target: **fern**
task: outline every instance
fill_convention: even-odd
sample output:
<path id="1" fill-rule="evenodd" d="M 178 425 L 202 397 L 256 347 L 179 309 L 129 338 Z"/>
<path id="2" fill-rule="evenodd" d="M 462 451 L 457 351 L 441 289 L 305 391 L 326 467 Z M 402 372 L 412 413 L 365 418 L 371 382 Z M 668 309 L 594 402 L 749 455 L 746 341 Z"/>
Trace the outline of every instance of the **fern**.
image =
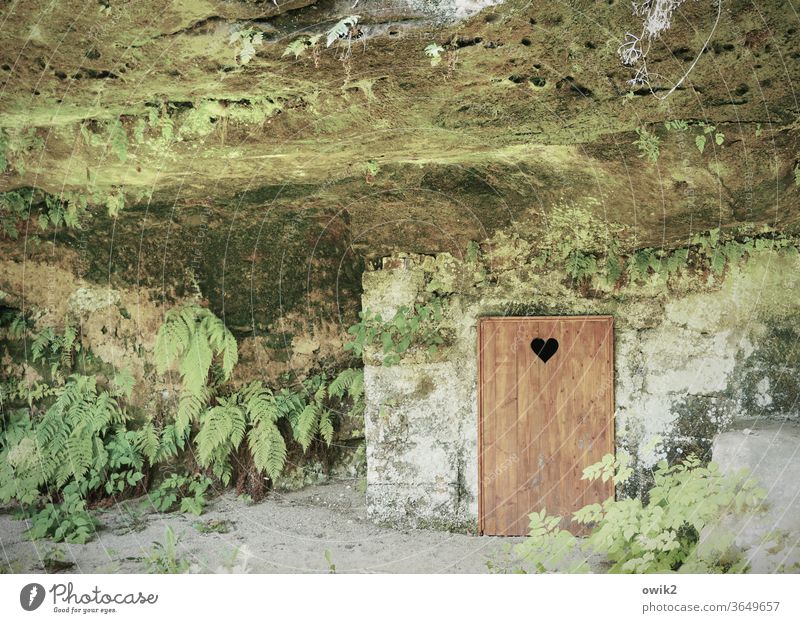
<path id="1" fill-rule="evenodd" d="M 363 396 L 364 384 L 363 370 L 355 368 L 350 368 L 343 371 L 332 381 L 328 387 L 328 396 L 341 399 L 345 397 L 346 395 L 355 400 L 359 399 Z"/>
<path id="2" fill-rule="evenodd" d="M 279 402 L 271 391 L 265 388 L 259 383 L 253 383 L 242 391 L 241 399 L 251 425 L 248 435 L 248 445 L 256 468 L 260 471 L 265 471 L 273 481 L 283 470 L 287 454 L 286 445 L 277 423 L 279 418 L 289 416 L 284 403 Z"/>
<path id="3" fill-rule="evenodd" d="M 121 163 L 126 162 L 128 155 L 128 138 L 126 130 L 121 121 L 118 119 L 108 123 L 109 142 L 112 149 Z"/>
<path id="4" fill-rule="evenodd" d="M 322 412 L 321 406 L 315 403 L 309 403 L 303 410 L 298 418 L 296 427 L 294 429 L 295 438 L 301 445 L 306 452 L 319 428 L 320 417 Z"/>
<path id="5" fill-rule="evenodd" d="M 338 22 L 327 32 L 326 39 L 326 47 L 329 48 L 337 39 L 352 39 L 351 31 L 358 23 L 361 17 L 357 15 L 352 15 L 344 18 Z"/>
<path id="6" fill-rule="evenodd" d="M 229 456 L 237 450 L 245 436 L 246 424 L 245 414 L 243 410 L 236 402 L 235 398 L 221 400 L 219 405 L 206 411 L 201 420 L 201 427 L 195 439 L 198 452 L 198 462 L 203 467 L 211 467 L 213 472 L 227 485 L 230 478 Z"/>
<path id="7" fill-rule="evenodd" d="M 147 422 L 136 434 L 134 444 L 136 448 L 148 461 L 150 465 L 154 465 L 159 457 L 160 443 L 158 432 L 152 422 Z"/>
<path id="8" fill-rule="evenodd" d="M 296 39 L 287 46 L 282 53 L 282 58 L 293 54 L 296 60 L 302 56 L 310 49 L 314 47 L 318 43 L 322 36 L 319 34 L 317 35 L 307 36 Z"/>
<path id="9" fill-rule="evenodd" d="M 236 340 L 220 319 L 207 309 L 194 305 L 189 305 L 167 312 L 165 319 L 157 334 L 154 357 L 158 372 L 163 373 L 176 363 L 183 382 L 176 419 L 176 428 L 179 435 L 184 435 L 199 417 L 210 397 L 208 387 L 209 373 L 215 360 L 221 359 L 222 382 L 228 380 L 238 360 L 238 352 Z"/>

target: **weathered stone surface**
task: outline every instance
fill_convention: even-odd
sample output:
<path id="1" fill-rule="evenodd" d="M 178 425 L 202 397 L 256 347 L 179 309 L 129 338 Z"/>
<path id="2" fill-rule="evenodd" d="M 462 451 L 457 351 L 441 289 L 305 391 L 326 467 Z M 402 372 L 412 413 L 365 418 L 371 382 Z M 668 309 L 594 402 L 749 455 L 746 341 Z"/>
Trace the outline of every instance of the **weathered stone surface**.
<path id="1" fill-rule="evenodd" d="M 371 515 L 399 523 L 433 522 L 458 524 L 477 518 L 477 319 L 486 315 L 612 314 L 615 318 L 615 385 L 617 446 L 633 454 L 638 474 L 662 458 L 678 459 L 694 452 L 707 460 L 715 436 L 736 422 L 754 417 L 800 419 L 800 406 L 787 400 L 797 394 L 797 382 L 786 380 L 787 362 L 791 367 L 790 379 L 797 379 L 793 319 L 798 302 L 792 287 L 800 262 L 796 251 L 753 253 L 749 259 L 729 268 L 724 277 L 709 283 L 702 274 L 694 285 L 685 279 L 670 291 L 664 283 L 629 284 L 618 294 L 587 298 L 546 269 L 528 270 L 520 256 L 526 247 L 513 240 L 506 249 L 494 249 L 488 271 L 500 269 L 499 278 L 474 286 L 468 277 L 480 268 L 474 263 L 458 261 L 450 255 L 405 257 L 403 268 L 365 272 L 363 308 L 379 305 L 384 311 L 440 291 L 449 305 L 443 324 L 454 338 L 433 357 L 412 349 L 397 366 L 382 366 L 380 357 L 366 356 L 368 494 Z M 660 445 L 646 448 L 657 435 L 664 440 Z M 461 480 L 466 490 L 454 487 Z M 629 493 L 637 492 L 637 480 Z"/>
<path id="2" fill-rule="evenodd" d="M 797 539 L 800 534 L 800 426 L 796 423 L 755 421 L 740 423 L 737 429 L 720 434 L 715 438 L 711 456 L 724 473 L 736 473 L 744 468 L 766 489 L 766 511 L 749 518 L 735 517 L 729 518 L 715 529 L 731 531 L 735 536 L 735 545 L 743 551 L 754 573 L 800 572 L 800 544 Z"/>
<path id="3" fill-rule="evenodd" d="M 477 474 L 474 468 L 477 461 L 477 425 L 468 399 L 476 394 L 475 374 L 469 374 L 457 361 L 419 365 L 384 367 L 371 366 L 365 367 L 365 392 L 370 397 L 365 415 L 367 449 L 368 513 L 378 520 L 405 524 L 462 527 L 475 519 L 477 511 Z"/>

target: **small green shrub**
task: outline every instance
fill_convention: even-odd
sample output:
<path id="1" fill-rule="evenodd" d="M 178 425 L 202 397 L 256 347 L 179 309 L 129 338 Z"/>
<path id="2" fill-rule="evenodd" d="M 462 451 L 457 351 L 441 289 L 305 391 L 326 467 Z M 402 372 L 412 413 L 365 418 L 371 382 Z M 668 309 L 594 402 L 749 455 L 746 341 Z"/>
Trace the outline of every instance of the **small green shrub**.
<path id="1" fill-rule="evenodd" d="M 82 544 L 88 542 L 95 534 L 98 524 L 95 518 L 89 512 L 79 484 L 74 482 L 63 488 L 63 501 L 59 503 L 50 502 L 46 504 L 39 510 L 31 513 L 29 517 L 31 526 L 26 532 L 26 536 L 33 540 L 49 537 L 56 541 L 65 541 L 71 543 Z"/>
<path id="2" fill-rule="evenodd" d="M 633 143 L 639 149 L 641 158 L 645 158 L 654 163 L 658 160 L 660 153 L 660 138 L 643 126 L 636 130 L 638 139 Z"/>
<path id="3" fill-rule="evenodd" d="M 725 476 L 714 463 L 705 466 L 693 455 L 672 467 L 663 460 L 653 471 L 654 486 L 649 490 L 646 503 L 639 499 L 608 499 L 600 504 L 591 504 L 575 512 L 571 519 L 593 528 L 582 544 L 571 533 L 559 528 L 561 517 L 548 516 L 545 509 L 530 514 L 530 536 L 514 550 L 524 569 L 536 572 L 557 571 L 588 572 L 587 557 L 597 556 L 608 562 L 610 573 L 719 572 L 744 572 L 747 562 L 727 553 L 732 537 L 717 532 L 711 540 L 701 543 L 700 536 L 706 528 L 713 528 L 725 514 L 736 512 L 753 512 L 760 507 L 766 492 L 743 472 Z M 632 474 L 627 454 L 617 458 L 609 454 L 600 462 L 585 468 L 583 478 L 587 480 L 603 479 L 621 486 Z"/>
<path id="4" fill-rule="evenodd" d="M 153 542 L 152 546 L 148 554 L 144 560 L 149 573 L 176 574 L 184 573 L 188 571 L 190 567 L 190 563 L 179 556 L 177 547 L 178 545 L 178 540 L 172 528 L 168 526 L 165 531 L 164 542 Z"/>
<path id="5" fill-rule="evenodd" d="M 354 339 L 345 345 L 345 350 L 350 350 L 357 356 L 362 356 L 366 347 L 375 344 L 380 344 L 383 354 L 383 364 L 388 365 L 398 364 L 402 355 L 413 346 L 423 347 L 429 355 L 435 354 L 446 339 L 440 325 L 443 317 L 444 309 L 442 301 L 437 298 L 425 304 L 417 303 L 413 307 L 401 306 L 390 320 L 384 320 L 380 314 L 365 310 L 359 313 L 360 321 L 347 330 Z"/>
<path id="6" fill-rule="evenodd" d="M 716 145 L 721 146 L 724 142 L 724 134 L 716 131 L 716 126 L 702 122 L 698 126 L 702 129 L 702 133 L 695 136 L 695 143 L 700 153 L 703 153 L 707 142 L 707 136 L 713 135 L 713 139 Z"/>
<path id="7" fill-rule="evenodd" d="M 247 65 L 256 54 L 256 46 L 263 45 L 263 32 L 250 27 L 246 28 L 237 28 L 232 31 L 229 38 L 229 44 L 237 47 L 236 57 L 241 65 Z"/>
<path id="8" fill-rule="evenodd" d="M 148 494 L 149 503 L 159 512 L 169 512 L 177 508 L 181 512 L 201 515 L 208 502 L 206 494 L 213 482 L 207 476 L 174 474 L 163 480 L 158 487 Z"/>

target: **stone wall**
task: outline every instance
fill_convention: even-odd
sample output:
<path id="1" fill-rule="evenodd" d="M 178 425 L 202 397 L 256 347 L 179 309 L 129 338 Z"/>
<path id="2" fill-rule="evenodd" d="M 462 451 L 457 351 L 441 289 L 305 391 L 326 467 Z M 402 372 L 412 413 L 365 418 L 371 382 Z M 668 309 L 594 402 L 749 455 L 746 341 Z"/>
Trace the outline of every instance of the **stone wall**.
<path id="1" fill-rule="evenodd" d="M 364 273 L 363 307 L 389 318 L 402 306 L 436 297 L 446 300 L 446 313 L 441 325 L 450 340 L 434 356 L 413 347 L 397 365 L 384 366 L 379 351 L 365 353 L 368 512 L 376 520 L 398 524 L 471 530 L 476 526 L 478 501 L 477 432 L 477 319 L 482 316 L 610 314 L 615 318 L 616 445 L 632 454 L 638 469 L 627 493 L 635 495 L 646 482 L 647 467 L 661 458 L 675 459 L 693 452 L 709 459 L 713 438 L 739 420 L 800 420 L 800 408 L 795 401 L 798 391 L 800 297 L 796 297 L 800 260 L 793 245 L 787 249 L 753 252 L 717 277 L 703 272 L 664 279 L 655 275 L 648 281 L 588 294 L 562 274 L 520 260 L 503 262 L 496 246 L 483 260 L 459 260 L 446 253 L 434 256 L 399 255 L 384 259 L 382 267 Z M 664 439 L 654 451 L 644 449 L 655 435 Z"/>

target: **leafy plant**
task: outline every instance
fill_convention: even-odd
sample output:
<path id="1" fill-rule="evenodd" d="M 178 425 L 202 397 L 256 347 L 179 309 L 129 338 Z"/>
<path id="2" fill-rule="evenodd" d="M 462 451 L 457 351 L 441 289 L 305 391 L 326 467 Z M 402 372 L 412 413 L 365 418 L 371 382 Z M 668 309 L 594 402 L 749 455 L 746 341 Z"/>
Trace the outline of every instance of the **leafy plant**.
<path id="1" fill-rule="evenodd" d="M 698 125 L 703 131 L 702 133 L 695 136 L 695 143 L 700 153 L 703 153 L 707 142 L 707 136 L 713 135 L 713 139 L 716 145 L 721 146 L 724 142 L 724 134 L 716 131 L 716 126 L 702 122 Z"/>
<path id="2" fill-rule="evenodd" d="M 577 282 L 581 282 L 595 274 L 598 270 L 596 258 L 590 254 L 586 254 L 574 249 L 567 258 L 565 268 L 568 275 Z"/>
<path id="3" fill-rule="evenodd" d="M 128 136 L 126 130 L 120 119 L 116 119 L 108 123 L 107 128 L 109 145 L 121 163 L 126 162 L 128 155 Z"/>
<path id="4" fill-rule="evenodd" d="M 165 373 L 173 364 L 177 364 L 183 383 L 175 422 L 177 434 L 187 435 L 191 424 L 198 419 L 209 398 L 208 382 L 213 363 L 217 363 L 217 382 L 227 381 L 238 360 L 238 349 L 236 340 L 221 320 L 209 310 L 196 305 L 190 304 L 167 312 L 164 322 L 157 333 L 154 356 L 158 373 Z"/>
<path id="5" fill-rule="evenodd" d="M 88 542 L 94 536 L 98 523 L 94 517 L 88 512 L 85 500 L 80 496 L 77 483 L 72 483 L 64 489 L 62 503 L 47 503 L 42 509 L 31 514 L 30 519 L 31 526 L 26 532 L 26 536 L 33 540 L 49 537 L 56 541 L 65 541 L 71 543 L 82 544 Z"/>
<path id="6" fill-rule="evenodd" d="M 46 399 L 50 404 L 44 411 L 25 409 L 7 409 L 0 435 L 0 501 L 7 502 L 14 500 L 21 504 L 31 518 L 31 528 L 27 534 L 32 538 L 50 537 L 71 542 L 85 542 L 93 535 L 96 524 L 85 503 L 89 497 L 104 492 L 108 495 L 116 495 L 139 484 L 144 477 L 145 460 L 137 449 L 140 432 L 125 430 L 128 417 L 113 391 L 98 386 L 96 377 L 74 374 L 62 385 L 37 392 L 37 399 Z"/>
<path id="7" fill-rule="evenodd" d="M 364 167 L 365 176 L 367 183 L 372 183 L 380 171 L 380 167 L 376 161 L 370 159 Z"/>
<path id="8" fill-rule="evenodd" d="M 639 149 L 641 158 L 645 158 L 654 163 L 657 162 L 660 152 L 660 138 L 643 126 L 636 130 L 638 138 L 633 144 Z"/>
<path id="9" fill-rule="evenodd" d="M 352 15 L 343 18 L 332 27 L 326 34 L 326 47 L 328 48 L 336 41 L 340 39 L 346 39 L 348 42 L 354 38 L 353 30 L 355 29 L 360 19 L 360 15 Z"/>
<path id="10" fill-rule="evenodd" d="M 256 46 L 263 45 L 263 32 L 247 27 L 249 28 L 237 28 L 232 31 L 229 38 L 229 45 L 234 45 L 238 46 L 236 57 L 241 65 L 247 65 L 256 54 Z"/>
<path id="11" fill-rule="evenodd" d="M 71 561 L 67 560 L 66 554 L 63 548 L 59 546 L 51 548 L 42 556 L 42 563 L 44 568 L 47 573 L 58 573 L 72 568 L 76 565 Z"/>
<path id="12" fill-rule="evenodd" d="M 29 211 L 32 195 L 32 191 L 11 191 L 0 194 L 0 226 L 4 235 L 12 239 L 17 239 L 19 235 L 18 224 L 28 219 Z"/>
<path id="13" fill-rule="evenodd" d="M 296 61 L 298 59 L 310 50 L 315 53 L 316 47 L 323 35 L 317 33 L 316 35 L 304 36 L 294 40 L 283 50 L 282 57 L 294 55 Z M 315 54 L 315 65 L 317 61 Z"/>
<path id="14" fill-rule="evenodd" d="M 4 235 L 12 239 L 17 239 L 19 235 L 20 224 L 32 218 L 38 212 L 37 222 L 39 230 L 43 231 L 50 227 L 66 226 L 67 228 L 76 229 L 80 227 L 80 222 L 87 210 L 88 198 L 78 193 L 65 192 L 58 197 L 29 189 L 22 189 L 0 193 L 0 226 Z"/>
<path id="15" fill-rule="evenodd" d="M 682 132 L 687 130 L 689 126 L 688 122 L 684 120 L 669 120 L 664 123 L 666 129 L 670 131 L 677 131 Z"/>
<path id="16" fill-rule="evenodd" d="M 434 42 L 427 45 L 424 50 L 424 54 L 430 59 L 430 63 L 433 68 L 441 63 L 441 53 L 445 51 L 445 48 Z"/>
<path id="17" fill-rule="evenodd" d="M 10 164 L 18 175 L 24 175 L 25 171 L 25 158 L 33 151 L 40 149 L 44 146 L 44 141 L 39 137 L 35 128 L 27 128 L 29 129 L 14 130 L 10 131 L 0 129 L 0 173 L 6 172 Z"/>
<path id="18" fill-rule="evenodd" d="M 200 516 L 208 502 L 206 493 L 213 483 L 208 477 L 195 475 L 172 474 L 161 482 L 159 486 L 148 494 L 149 503 L 159 512 L 169 512 L 177 508 L 180 512 L 190 513 Z"/>
<path id="19" fill-rule="evenodd" d="M 178 545 L 178 539 L 170 526 L 166 526 L 164 542 L 153 542 L 152 546 L 148 554 L 144 560 L 149 573 L 179 574 L 187 572 L 190 566 L 189 562 L 179 556 L 177 547 Z"/>
<path id="20" fill-rule="evenodd" d="M 222 519 L 212 519 L 204 522 L 200 521 L 195 522 L 193 526 L 198 532 L 206 534 L 214 533 L 223 534 L 230 532 L 232 526 L 232 522 Z"/>
<path id="21" fill-rule="evenodd" d="M 8 161 L 6 153 L 9 145 L 9 138 L 7 133 L 4 128 L 0 128 L 0 174 L 5 173 L 8 167 Z"/>
<path id="22" fill-rule="evenodd" d="M 46 327 L 31 336 L 31 353 L 33 362 L 43 361 L 49 363 L 51 376 L 58 377 L 61 370 L 68 371 L 72 369 L 75 354 L 79 352 L 81 348 L 80 343 L 77 339 L 78 333 L 74 326 L 67 325 L 61 334 L 57 333 L 52 327 Z"/>
<path id="23" fill-rule="evenodd" d="M 332 554 L 330 550 L 326 549 L 324 552 L 324 556 L 329 568 L 329 574 L 336 574 L 336 566 L 333 560 Z"/>
<path id="24" fill-rule="evenodd" d="M 718 530 L 711 532 L 712 536 L 701 540 L 707 529 L 715 528 L 723 515 L 734 512 L 753 512 L 759 508 L 766 494 L 744 471 L 725 476 L 713 462 L 705 466 L 693 455 L 682 462 L 671 466 L 665 461 L 658 463 L 653 473 L 654 485 L 648 492 L 647 500 L 610 498 L 602 503 L 588 505 L 574 513 L 572 519 L 593 528 L 582 544 L 568 532 L 558 527 L 562 518 L 547 515 L 545 510 L 530 514 L 530 537 L 514 550 L 524 567 L 537 572 L 560 570 L 579 572 L 588 570 L 587 556 L 600 556 L 609 562 L 611 573 L 715 572 L 743 572 L 748 563 L 727 551 L 733 539 Z M 628 480 L 632 473 L 627 454 L 617 458 L 609 454 L 599 462 L 584 469 L 585 480 L 612 480 L 617 486 Z M 586 552 L 586 556 L 574 556 L 579 549 Z"/>
<path id="25" fill-rule="evenodd" d="M 441 299 L 434 299 L 426 304 L 416 303 L 412 307 L 401 306 L 390 320 L 385 321 L 380 314 L 365 310 L 359 313 L 360 321 L 348 329 L 348 334 L 353 336 L 353 340 L 345 345 L 345 350 L 350 350 L 357 356 L 362 356 L 366 347 L 375 344 L 380 344 L 384 356 L 383 361 L 386 366 L 398 363 L 402 355 L 413 345 L 425 348 L 429 355 L 435 354 L 439 346 L 444 343 L 445 336 L 440 324 L 443 318 L 444 307 Z"/>

